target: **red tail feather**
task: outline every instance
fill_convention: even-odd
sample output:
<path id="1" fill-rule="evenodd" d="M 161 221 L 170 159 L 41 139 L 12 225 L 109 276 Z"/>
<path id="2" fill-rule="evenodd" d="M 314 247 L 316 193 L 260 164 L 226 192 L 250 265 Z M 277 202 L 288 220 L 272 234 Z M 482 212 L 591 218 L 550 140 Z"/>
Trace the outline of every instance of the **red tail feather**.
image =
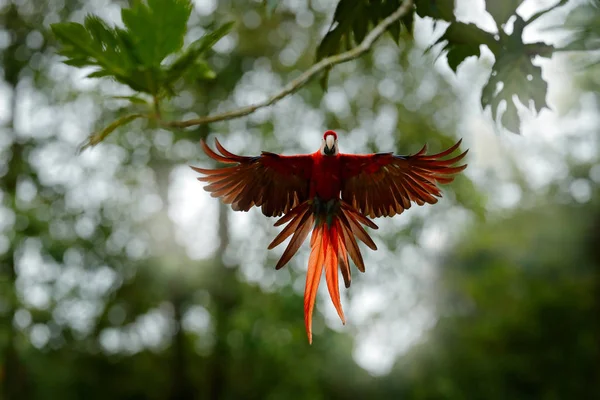
<path id="1" fill-rule="evenodd" d="M 308 339 L 312 344 L 312 317 L 318 288 L 324 268 L 328 291 L 334 306 L 341 320 L 345 325 L 345 319 L 340 299 L 338 272 L 338 266 L 341 271 L 346 288 L 350 286 L 351 276 L 349 265 L 349 255 L 355 263 L 360 271 L 364 273 L 364 264 L 356 239 L 357 238 L 376 250 L 375 245 L 361 224 L 366 225 L 372 228 L 378 228 L 374 223 L 358 213 L 345 203 L 341 202 L 341 206 L 337 208 L 333 215 L 326 216 L 320 215 L 317 224 L 314 228 L 310 241 L 311 251 L 309 259 L 304 298 L 305 323 Z M 277 265 L 278 270 L 290 260 L 306 237 L 315 220 L 312 214 L 311 202 L 304 202 L 289 212 L 287 216 L 282 217 L 275 225 L 281 225 L 283 221 L 289 223 L 268 247 L 271 248 L 277 246 L 293 233 L 293 237 Z"/>

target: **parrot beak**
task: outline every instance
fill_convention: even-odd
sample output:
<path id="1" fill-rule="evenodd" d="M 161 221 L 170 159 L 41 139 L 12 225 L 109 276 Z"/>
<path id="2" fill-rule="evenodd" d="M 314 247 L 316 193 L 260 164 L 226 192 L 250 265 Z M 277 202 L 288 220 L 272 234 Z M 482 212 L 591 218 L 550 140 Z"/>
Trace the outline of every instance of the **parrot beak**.
<path id="1" fill-rule="evenodd" d="M 324 153 L 327 155 L 334 155 L 335 153 L 335 137 L 332 135 L 328 135 L 325 140 L 325 144 Z"/>

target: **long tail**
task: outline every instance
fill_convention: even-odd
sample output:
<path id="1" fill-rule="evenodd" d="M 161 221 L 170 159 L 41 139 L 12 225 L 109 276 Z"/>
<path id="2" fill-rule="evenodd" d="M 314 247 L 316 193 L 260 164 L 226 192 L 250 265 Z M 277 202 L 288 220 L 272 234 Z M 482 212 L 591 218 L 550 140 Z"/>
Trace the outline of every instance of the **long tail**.
<path id="1" fill-rule="evenodd" d="M 274 248 L 293 234 L 292 238 L 277 265 L 276 269 L 282 268 L 293 256 L 307 237 L 312 227 L 311 246 L 304 297 L 305 324 L 309 342 L 312 343 L 312 316 L 317 292 L 324 267 L 329 294 L 341 320 L 345 325 L 345 319 L 341 304 L 338 281 L 338 266 L 341 271 L 346 288 L 350 287 L 351 281 L 351 273 L 349 263 L 349 256 L 360 271 L 365 272 L 364 262 L 356 238 L 360 240 L 373 250 L 377 250 L 376 245 L 365 230 L 362 224 L 376 230 L 378 226 L 362 215 L 351 206 L 340 200 L 336 200 L 325 211 L 312 201 L 307 201 L 297 206 L 276 222 L 275 226 L 289 223 L 270 244 L 269 249 Z"/>

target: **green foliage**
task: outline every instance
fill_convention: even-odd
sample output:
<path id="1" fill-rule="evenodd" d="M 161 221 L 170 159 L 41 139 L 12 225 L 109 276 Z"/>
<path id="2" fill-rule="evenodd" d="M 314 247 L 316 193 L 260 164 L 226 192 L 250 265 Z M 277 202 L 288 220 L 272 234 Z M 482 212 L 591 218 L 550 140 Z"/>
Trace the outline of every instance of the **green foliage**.
<path id="1" fill-rule="evenodd" d="M 52 28 L 56 38 L 64 44 L 60 54 L 67 57 L 66 64 L 76 67 L 95 66 L 100 68 L 89 75 L 91 77 L 98 77 L 111 76 L 120 82 L 128 85 L 136 91 L 145 91 L 151 93 L 142 78 L 142 74 L 137 74 L 136 62 L 129 36 L 121 29 L 108 27 L 105 22 L 96 16 L 90 15 L 85 18 L 84 25 L 72 22 L 53 24 Z"/>
<path id="2" fill-rule="evenodd" d="M 494 19 L 496 23 L 499 27 L 505 24 L 512 15 L 515 15 L 517 9 L 523 0 L 506 0 L 502 1 L 486 0 L 486 10 Z"/>
<path id="3" fill-rule="evenodd" d="M 491 49 L 497 45 L 492 34 L 482 30 L 472 23 L 467 24 L 460 22 L 455 22 L 450 25 L 442 36 L 436 41 L 434 45 L 442 42 L 446 42 L 442 49 L 447 52 L 448 63 L 451 69 L 456 72 L 459 64 L 463 62 L 468 57 L 473 56 L 480 57 L 480 45 L 488 45 Z"/>
<path id="4" fill-rule="evenodd" d="M 87 77 L 95 78 L 110 77 L 128 86 L 134 91 L 151 95 L 154 99 L 153 112 L 159 113 L 159 98 L 175 95 L 174 86 L 179 80 L 186 77 L 194 81 L 212 79 L 216 76 L 205 60 L 200 57 L 232 28 L 233 23 L 227 23 L 209 32 L 182 51 L 187 22 L 192 8 L 190 0 L 148 0 L 146 5 L 140 0 L 136 0 L 131 8 L 122 9 L 121 16 L 126 29 L 111 27 L 99 17 L 92 15 L 87 16 L 83 24 L 71 22 L 51 24 L 52 31 L 62 45 L 59 53 L 67 58 L 64 63 L 78 68 L 92 66 L 98 68 Z M 124 117 L 114 122 L 97 134 L 92 135 L 81 148 L 85 148 L 97 144 L 116 128 L 142 115 L 136 113 L 136 117 Z M 145 104 L 138 96 L 129 97 L 133 104 Z M 166 62 L 167 57 L 172 57 L 172 61 Z"/>
<path id="5" fill-rule="evenodd" d="M 515 50 L 507 49 L 503 55 L 499 57 L 493 67 L 491 75 L 487 83 L 483 88 L 481 101 L 482 107 L 491 106 L 493 119 L 498 120 L 498 109 L 503 99 L 506 103 L 506 110 L 503 115 L 501 121 L 506 128 L 514 132 L 520 132 L 519 118 L 513 98 L 515 94 L 522 104 L 528 106 L 531 101 L 535 110 L 539 112 L 542 108 L 547 107 L 545 99 L 547 91 L 547 83 L 542 77 L 541 67 L 532 64 L 532 57 L 527 53 L 531 48 L 533 55 L 543 55 L 549 46 L 542 43 L 524 45 L 516 41 L 510 42 L 521 48 Z M 497 90 L 501 83 L 502 88 Z"/>
<path id="6" fill-rule="evenodd" d="M 496 58 L 489 80 L 482 90 L 481 103 L 483 108 L 491 107 L 492 116 L 497 122 L 499 108 L 502 102 L 507 105 L 500 122 L 509 130 L 520 133 L 520 120 L 513 96 L 517 96 L 520 103 L 527 107 L 532 103 L 536 113 L 546 106 L 547 84 L 542 77 L 541 68 L 532 63 L 536 56 L 551 57 L 554 47 L 542 42 L 524 44 L 522 36 L 525 27 L 545 13 L 564 3 L 564 1 L 553 7 L 538 14 L 526 21 L 514 12 L 521 2 L 515 1 L 500 2 L 490 1 L 486 2 L 486 9 L 494 18 L 500 31 L 497 37 L 479 28 L 475 25 L 458 22 L 452 22 L 445 32 L 435 44 L 445 42 L 442 51 L 447 53 L 449 67 L 455 72 L 460 64 L 470 56 L 480 56 L 480 45 L 486 45 Z M 510 17 L 514 17 L 513 31 L 509 36 L 502 27 Z"/>
<path id="7" fill-rule="evenodd" d="M 207 34 L 190 45 L 185 51 L 181 51 L 186 30 L 186 24 L 191 12 L 191 4 L 189 0 L 148 0 L 148 5 L 136 0 L 132 8 L 122 10 L 122 18 L 126 29 L 108 27 L 106 22 L 94 15 L 87 16 L 83 25 L 71 22 L 52 24 L 52 30 L 63 47 L 59 53 L 67 58 L 65 63 L 76 67 L 93 66 L 99 68 L 88 77 L 112 77 L 128 86 L 135 91 L 147 93 L 157 97 L 173 94 L 173 85 L 188 72 L 192 71 L 196 79 L 211 79 L 216 75 L 200 57 L 232 28 L 233 23 L 228 23 Z M 165 65 L 164 60 L 171 55 L 176 56 L 174 60 Z"/>
<path id="8" fill-rule="evenodd" d="M 63 46 L 60 53 L 67 57 L 66 63 L 76 67 L 93 66 L 97 68 L 89 77 L 111 77 L 127 85 L 135 91 L 152 95 L 155 103 L 151 115 L 159 117 L 159 99 L 176 95 L 176 83 L 183 78 L 195 81 L 213 79 L 216 75 L 201 56 L 232 28 L 232 24 L 226 24 L 209 33 L 182 51 L 186 25 L 192 9 L 190 0 L 138 0 L 129 8 L 121 10 L 125 29 L 111 27 L 97 16 L 87 16 L 83 25 L 75 23 L 61 23 L 52 25 L 53 31 Z M 568 0 L 562 0 L 548 9 L 539 12 L 526 21 L 515 12 L 523 0 L 486 1 L 486 10 L 495 20 L 498 31 L 496 35 L 469 23 L 458 22 L 454 14 L 454 0 L 415 0 L 411 11 L 388 27 L 387 31 L 397 43 L 403 32 L 413 33 L 415 15 L 450 22 L 444 34 L 432 45 L 441 44 L 442 53 L 446 53 L 449 66 L 455 73 L 464 60 L 472 56 L 479 57 L 481 45 L 487 46 L 496 58 L 489 80 L 482 91 L 481 102 L 483 108 L 490 107 L 493 118 L 511 131 L 520 133 L 520 119 L 515 101 L 538 112 L 546 106 L 547 85 L 542 77 L 540 67 L 533 64 L 535 57 L 550 57 L 555 49 L 545 43 L 524 43 L 522 36 L 525 27 L 550 11 L 565 4 Z M 338 0 L 330 28 L 318 45 L 316 52 L 317 61 L 352 48 L 363 42 L 369 31 L 401 6 L 404 0 Z M 565 50 L 597 49 L 599 40 L 589 40 L 590 34 L 598 25 L 597 20 L 586 15 L 590 8 L 599 8 L 595 2 L 572 13 L 570 26 L 575 31 L 580 24 L 589 27 L 580 29 Z M 267 15 L 271 15 L 279 3 L 279 0 L 263 0 Z M 506 25 L 511 19 L 514 23 L 511 34 L 507 33 Z M 321 81 L 323 88 L 327 86 L 328 68 Z M 500 117 L 499 111 L 503 106 L 505 110 Z"/>
<path id="9" fill-rule="evenodd" d="M 594 0 L 593 1 L 585 2 L 572 10 L 568 15 L 563 25 L 554 28 L 562 30 L 566 29 L 570 34 L 567 43 L 556 50 L 563 51 L 586 52 L 586 55 L 592 55 L 588 59 L 582 62 L 585 69 L 589 69 L 589 72 L 596 75 L 600 66 L 600 35 L 600 1 Z M 588 79 L 588 86 L 598 88 L 598 82 Z"/>
<path id="10" fill-rule="evenodd" d="M 575 8 L 570 12 L 561 28 L 568 30 L 571 34 L 568 43 L 560 48 L 561 50 L 572 51 L 589 51 L 600 50 L 600 1 L 592 1 L 583 4 Z"/>
<path id="11" fill-rule="evenodd" d="M 316 60 L 318 61 L 329 56 L 348 50 L 362 42 L 370 29 L 375 26 L 383 19 L 400 7 L 402 0 L 340 0 L 335 11 L 330 29 L 320 42 L 316 52 Z M 397 43 L 400 39 L 401 32 L 405 31 L 412 35 L 414 22 L 414 12 L 409 12 L 408 14 L 390 26 L 387 31 Z M 320 83 L 326 88 L 328 76 L 327 72 Z"/>
<path id="12" fill-rule="evenodd" d="M 40 0 L 33 9 L 13 1 L 10 13 L 0 15 L 0 22 L 14 40 L 0 52 L 5 73 L 3 83 L 19 98 L 48 98 L 52 108 L 40 103 L 41 112 L 61 111 L 54 121 L 25 136 L 13 119 L 6 121 L 0 169 L 6 172 L 0 181 L 2 212 L 8 216 L 0 233 L 0 347 L 0 399 L 176 399 L 209 398 L 410 399 L 591 398 L 597 374 L 598 290 L 597 265 L 578 244 L 587 240 L 597 253 L 599 222 L 586 233 L 581 229 L 597 213 L 584 204 L 566 211 L 557 207 L 527 218 L 528 212 L 517 213 L 508 222 L 476 227 L 439 271 L 443 317 L 431 333 L 431 346 L 409 354 L 389 376 L 374 378 L 352 361 L 354 319 L 338 334 L 328 328 L 319 312 L 315 317 L 316 342 L 308 347 L 302 321 L 302 298 L 296 292 L 302 272 L 279 271 L 276 278 L 259 265 L 221 265 L 226 242 L 232 255 L 250 250 L 226 232 L 232 221 L 222 220 L 219 237 L 222 248 L 212 259 L 190 260 L 169 218 L 173 165 L 187 163 L 190 152 L 178 155 L 174 148 L 193 149 L 198 137 L 209 131 L 189 130 L 152 137 L 140 126 L 133 126 L 117 145 L 98 150 L 99 164 L 68 158 L 72 144 L 60 131 L 66 122 L 78 125 L 95 116 L 75 106 L 86 104 L 89 95 L 66 94 L 67 86 L 48 78 L 33 89 L 28 85 L 32 66 L 40 62 L 40 74 L 46 74 L 51 58 L 45 49 L 22 51 L 26 40 L 39 27 L 27 21 L 40 21 L 57 2 Z M 327 126 L 356 127 L 369 118 L 360 115 L 391 105 L 398 111 L 397 148 L 416 151 L 426 138 L 432 151 L 449 145 L 448 134 L 456 130 L 455 120 L 459 108 L 450 85 L 428 68 L 431 62 L 407 41 L 397 63 L 387 72 L 373 66 L 372 53 L 347 76 L 335 76 L 336 84 L 361 82 L 360 99 L 349 99 L 351 110 L 346 117 L 320 110 L 322 93 L 315 86 L 305 99 L 307 108 L 323 117 Z M 272 45 L 251 35 L 239 35 L 239 44 L 229 56 L 220 80 L 209 83 L 211 88 L 185 87 L 194 102 L 171 102 L 173 113 L 209 112 L 226 100 L 255 57 L 269 56 Z M 461 212 L 449 204 L 457 203 L 467 209 L 482 210 L 480 192 L 463 173 L 444 190 L 449 196 L 422 216 L 415 212 L 405 228 L 379 237 L 392 248 L 420 242 L 422 229 L 439 213 Z M 207 61 L 190 53 L 203 52 L 200 42 L 165 57 L 157 70 L 188 76 L 207 74 Z M 248 132 L 255 140 L 292 146 L 275 115 Z M 404 96 L 391 99 L 380 95 L 373 81 L 401 74 Z M 239 2 L 230 10 L 221 2 L 215 16 L 201 18 L 202 25 L 224 12 L 236 18 L 253 9 L 252 2 Z M 99 134 L 98 140 L 135 116 L 107 108 L 99 119 L 120 118 Z M 129 101 L 134 109 L 153 107 L 151 93 L 143 92 L 117 98 L 120 102 Z M 388 151 L 389 137 L 369 131 L 359 138 L 378 151 Z M 108 67 L 121 66 L 118 47 L 99 47 L 94 50 L 109 60 Z M 431 99 L 410 103 L 425 80 L 435 88 Z M 60 18 L 75 14 L 87 1 L 66 1 Z M 250 241 L 260 253 L 264 239 L 254 225 Z M 34 292 L 48 296 L 48 304 L 41 306 L 28 302 Z M 248 267 L 270 292 L 247 282 Z M 271 72 L 285 81 L 287 69 L 273 62 Z M 267 23 L 253 31 L 267 37 L 275 28 Z M 134 255 L 140 242 L 152 247 L 149 253 Z M 111 331 L 121 350 L 109 352 Z M 23 248 L 28 241 L 39 242 L 39 252 Z M 152 214 L 146 204 L 158 202 L 163 207 Z M 197 229 L 216 229 L 202 218 Z M 191 317 L 199 308 L 205 324 Z M 182 81 L 170 81 L 174 92 L 181 88 Z M 416 1 L 433 7 L 449 3 Z M 315 24 L 321 23 L 325 15 L 315 12 Z M 224 133 L 235 126 L 212 126 Z M 251 56 L 242 49 L 250 43 L 254 48 Z M 56 161 L 53 172 L 42 170 Z M 196 246 L 208 244 L 201 235 Z M 570 175 L 587 178 L 587 171 Z M 113 282 L 104 294 L 100 288 Z"/>
<path id="13" fill-rule="evenodd" d="M 230 31 L 233 26 L 233 22 L 229 22 L 210 32 L 194 42 L 173 62 L 165 69 L 165 75 L 164 79 L 166 87 L 171 88 L 174 83 L 181 77 L 188 73 L 194 80 L 203 79 L 213 79 L 216 75 L 204 60 L 200 59 L 200 57 Z"/>
<path id="14" fill-rule="evenodd" d="M 556 399 L 579 398 L 597 398 L 600 393 L 597 386 L 591 385 L 600 371 L 596 360 L 600 357 L 600 347 L 597 340 L 598 287 L 600 280 L 598 273 L 599 259 L 593 254 L 596 246 L 589 233 L 599 231 L 598 220 L 600 209 L 597 203 L 582 207 L 549 205 L 532 210 L 518 210 L 507 218 L 474 226 L 469 234 L 457 247 L 442 269 L 437 291 L 439 295 L 438 308 L 439 319 L 429 334 L 427 342 L 413 349 L 394 369 L 398 377 L 409 384 L 404 399 L 518 399 L 541 398 Z"/>
<path id="15" fill-rule="evenodd" d="M 127 28 L 128 38 L 132 43 L 135 56 L 140 65 L 149 68 L 158 68 L 165 57 L 180 50 L 183 45 L 183 41 L 186 30 L 186 24 L 191 12 L 191 4 L 189 0 L 147 0 L 148 4 L 143 4 L 141 0 L 135 0 L 131 9 L 123 9 L 121 13 L 123 22 Z"/>
<path id="16" fill-rule="evenodd" d="M 575 86 L 585 91 L 597 94 L 600 93 L 600 0 L 590 0 L 581 3 L 570 11 L 563 23 L 552 27 L 549 29 L 562 33 L 566 30 L 569 34 L 564 44 L 558 47 L 556 51 L 570 52 L 569 56 L 571 64 L 575 66 L 572 71 L 575 76 Z"/>
<path id="17" fill-rule="evenodd" d="M 489 79 L 482 92 L 481 102 L 483 108 L 490 106 L 494 120 L 499 121 L 509 130 L 520 133 L 520 120 L 513 96 L 526 107 L 532 106 L 537 113 L 546 106 L 547 85 L 542 77 L 540 68 L 532 63 L 537 56 L 548 57 L 552 55 L 554 48 L 544 43 L 524 43 L 522 36 L 525 27 L 548 12 L 565 4 L 567 0 L 561 0 L 555 5 L 532 16 L 527 22 L 515 13 L 523 0 L 486 1 L 486 10 L 494 18 L 499 31 L 497 35 L 479 28 L 476 24 L 457 22 L 454 13 L 454 0 L 417 0 L 413 11 L 387 29 L 394 39 L 399 40 L 402 25 L 412 34 L 415 11 L 420 17 L 429 17 L 437 21 L 441 20 L 451 22 L 445 32 L 430 48 L 443 42 L 442 53 L 446 53 L 450 68 L 456 73 L 459 65 L 470 56 L 480 57 L 480 46 L 487 46 L 494 55 L 496 60 Z M 344 51 L 361 42 L 370 28 L 391 13 L 400 5 L 400 1 L 361 1 L 339 0 L 333 19 L 332 27 L 322 40 L 317 50 L 317 60 Z M 514 17 L 514 26 L 510 35 L 505 32 L 505 24 Z M 500 119 L 498 113 L 500 106 L 504 103 L 506 108 Z M 325 88 L 328 77 L 326 73 L 322 82 Z M 572 45 L 582 47 L 583 42 L 577 41 Z"/>
<path id="18" fill-rule="evenodd" d="M 432 18 L 435 20 L 441 20 L 450 22 L 456 20 L 454 13 L 454 0 L 415 0 L 416 10 L 416 14 L 423 18 L 428 17 Z"/>

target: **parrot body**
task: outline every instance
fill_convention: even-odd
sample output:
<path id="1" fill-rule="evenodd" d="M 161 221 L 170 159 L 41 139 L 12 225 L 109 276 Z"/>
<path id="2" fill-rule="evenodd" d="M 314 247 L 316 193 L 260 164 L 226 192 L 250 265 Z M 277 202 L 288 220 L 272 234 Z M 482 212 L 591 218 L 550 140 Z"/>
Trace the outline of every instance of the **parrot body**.
<path id="1" fill-rule="evenodd" d="M 284 157 L 267 151 L 256 157 L 239 156 L 228 151 L 216 140 L 217 154 L 202 141 L 203 149 L 209 157 L 232 166 L 215 169 L 192 168 L 203 175 L 197 179 L 209 183 L 205 188 L 214 197 L 220 197 L 235 210 L 246 211 L 255 206 L 260 207 L 266 216 L 282 216 L 274 226 L 286 225 L 267 248 L 272 249 L 290 237 L 290 241 L 275 268 L 280 269 L 292 258 L 311 231 L 310 252 L 304 297 L 305 324 L 309 341 L 312 342 L 312 315 L 319 283 L 324 269 L 327 286 L 332 301 L 343 323 L 345 319 L 340 300 L 338 280 L 338 267 L 347 288 L 351 282 L 349 257 L 362 273 L 366 270 L 356 238 L 374 250 L 378 249 L 363 225 L 375 230 L 377 226 L 369 218 L 399 215 L 414 202 L 419 205 L 436 203 L 441 194 L 438 183 L 450 183 L 456 174 L 465 169 L 466 165 L 455 166 L 466 154 L 468 150 L 452 158 L 444 159 L 458 148 L 461 141 L 445 151 L 434 155 L 425 155 L 425 147 L 414 155 L 400 156 L 389 153 L 357 155 L 339 153 L 337 134 L 331 130 L 324 133 L 321 147 L 316 153 Z"/>
<path id="2" fill-rule="evenodd" d="M 311 155 L 313 160 L 310 184 L 309 198 L 313 198 L 318 197 L 324 201 L 328 201 L 332 199 L 339 198 L 339 194 L 341 191 L 341 165 L 339 156 L 322 156 L 319 151 Z M 323 173 L 327 174 L 327 179 L 324 179 Z"/>

